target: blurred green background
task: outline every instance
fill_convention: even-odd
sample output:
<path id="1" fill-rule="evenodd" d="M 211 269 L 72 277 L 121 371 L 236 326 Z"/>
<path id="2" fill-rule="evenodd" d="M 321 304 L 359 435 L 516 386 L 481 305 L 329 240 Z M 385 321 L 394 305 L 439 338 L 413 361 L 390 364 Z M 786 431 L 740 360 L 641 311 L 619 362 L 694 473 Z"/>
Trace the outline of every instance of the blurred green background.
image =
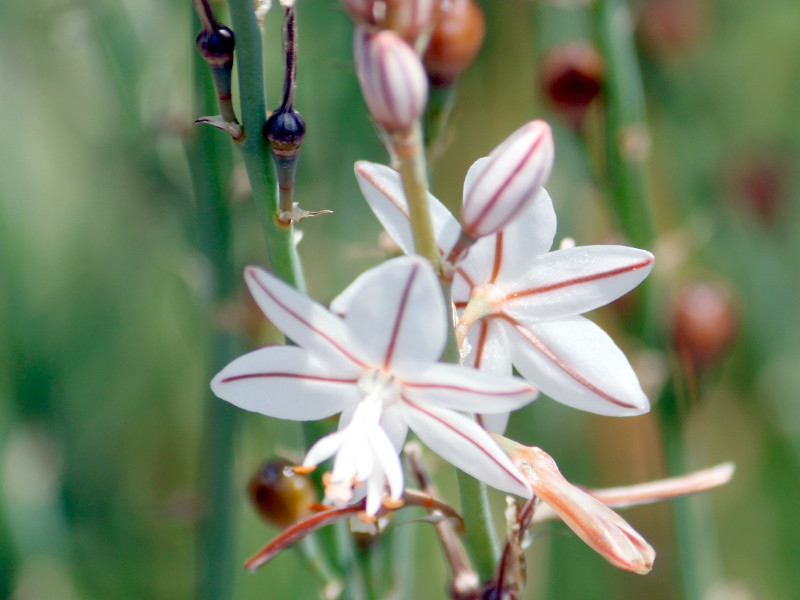
<path id="1" fill-rule="evenodd" d="M 224 310 L 208 309 L 209 267 L 198 250 L 198 227 L 184 144 L 193 124 L 191 78 L 195 33 L 189 1 L 41 0 L 37 2 L 0 2 L 0 597 L 22 600 L 195 597 L 195 526 L 206 500 L 197 493 L 212 323 L 227 322 Z M 654 281 L 664 331 L 672 331 L 672 305 L 686 281 L 710 280 L 730 291 L 738 325 L 735 343 L 691 381 L 684 436 L 688 466 L 698 468 L 733 459 L 738 469 L 732 484 L 691 500 L 689 514 L 707 542 L 696 551 L 706 600 L 796 599 L 800 580 L 800 348 L 800 212 L 797 205 L 800 150 L 800 14 L 795 0 L 650 0 L 634 4 L 652 145 L 649 169 L 658 232 Z M 549 186 L 560 220 L 557 240 L 570 235 L 581 245 L 619 239 L 602 188 L 593 176 L 601 106 L 588 115 L 588 149 L 542 94 L 542 57 L 560 42 L 588 37 L 591 31 L 581 3 L 485 0 L 487 35 L 482 55 L 462 79 L 453 119 L 434 167 L 433 192 L 453 208 L 458 206 L 465 169 L 522 123 L 537 116 L 549 119 L 556 129 L 557 163 Z M 378 243 L 379 227 L 360 195 L 351 168 L 356 159 L 386 160 L 361 101 L 350 58 L 351 24 L 334 0 L 299 0 L 299 108 L 309 125 L 298 173 L 297 196 L 307 210 L 332 209 L 335 213 L 306 221 L 300 250 L 312 296 L 327 302 L 360 272 L 384 258 Z M 571 480 L 594 486 L 613 486 L 663 477 L 666 471 L 658 427 L 652 415 L 619 421 L 580 413 L 543 398 L 512 418 L 511 437 L 547 449 Z M 560 527 L 544 527 L 528 551 L 529 583 L 526 598 L 679 598 L 676 551 L 671 508 L 665 503 L 623 513 L 660 553 L 652 574 L 644 577 L 618 572 Z M 315 587 L 294 553 L 288 551 L 253 576 L 239 565 L 276 532 L 260 522 L 247 505 L 245 482 L 265 457 L 302 452 L 298 425 L 241 413 L 235 448 L 237 550 L 233 569 L 236 598 L 314 598 Z M 236 281 L 244 264 L 266 262 L 263 241 L 244 175 L 235 162 L 229 182 Z M 628 353 L 655 401 L 673 347 L 644 348 L 624 322 L 625 306 L 615 305 L 594 315 Z M 415 598 L 444 598 L 447 578 L 432 527 L 416 523 L 418 554 Z M 265 31 L 268 107 L 278 106 L 282 76 L 279 11 L 272 10 Z M 442 469 L 442 494 L 457 503 L 453 479 Z"/>

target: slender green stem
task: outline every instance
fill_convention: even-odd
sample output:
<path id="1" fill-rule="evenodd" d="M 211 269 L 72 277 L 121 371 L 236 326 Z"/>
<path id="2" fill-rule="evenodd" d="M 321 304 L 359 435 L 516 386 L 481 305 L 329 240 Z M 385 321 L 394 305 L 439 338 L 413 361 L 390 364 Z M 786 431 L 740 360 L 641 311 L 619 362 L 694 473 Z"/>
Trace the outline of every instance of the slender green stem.
<path id="1" fill-rule="evenodd" d="M 488 498 L 488 494 L 486 485 L 463 472 L 458 470 L 458 482 L 461 500 L 461 511 L 465 526 L 465 542 L 472 560 L 472 564 L 478 574 L 480 581 L 485 582 L 490 581 L 500 558 L 500 548 L 496 536 Z"/>
<path id="2" fill-rule="evenodd" d="M 208 393 L 206 399 L 205 417 L 202 448 L 200 495 L 206 502 L 206 509 L 200 522 L 197 567 L 197 597 L 204 600 L 220 600 L 231 597 L 233 588 L 234 546 L 233 528 L 234 512 L 232 473 L 234 438 L 237 422 L 237 410 Z M 200 250 L 207 259 L 212 288 L 209 313 L 231 296 L 234 287 L 230 250 L 230 223 L 224 191 L 231 166 L 230 153 L 228 143 L 211 129 L 196 126 L 186 146 L 196 201 Z M 205 64 L 196 54 L 194 68 L 195 108 L 196 114 L 206 114 L 215 109 L 216 95 Z M 209 371 L 212 375 L 236 355 L 238 349 L 231 333 L 216 328 L 212 331 Z"/>
<path id="3" fill-rule="evenodd" d="M 409 214 L 414 240 L 415 251 L 430 261 L 437 273 L 440 273 L 440 254 L 433 230 L 427 196 L 428 190 L 427 170 L 422 135 L 421 126 L 418 121 L 407 133 L 393 135 L 394 151 L 399 164 L 399 169 L 409 206 Z"/>
<path id="4" fill-rule="evenodd" d="M 605 58 L 606 68 L 606 154 L 608 178 L 613 194 L 615 211 L 624 232 L 634 245 L 647 248 L 655 237 L 655 232 L 647 182 L 646 161 L 649 154 L 649 134 L 645 121 L 645 106 L 643 88 L 632 35 L 632 26 L 626 0 L 598 0 L 595 10 L 598 43 Z"/>
<path id="5" fill-rule="evenodd" d="M 229 5 L 232 27 L 236 35 L 240 109 L 245 136 L 237 144 L 244 162 L 265 237 L 270 264 L 274 273 L 301 291 L 305 291 L 305 281 L 294 241 L 294 231 L 292 226 L 283 224 L 278 220 L 279 198 L 275 167 L 267 144 L 262 135 L 262 129 L 266 120 L 261 39 L 251 0 L 229 0 Z"/>

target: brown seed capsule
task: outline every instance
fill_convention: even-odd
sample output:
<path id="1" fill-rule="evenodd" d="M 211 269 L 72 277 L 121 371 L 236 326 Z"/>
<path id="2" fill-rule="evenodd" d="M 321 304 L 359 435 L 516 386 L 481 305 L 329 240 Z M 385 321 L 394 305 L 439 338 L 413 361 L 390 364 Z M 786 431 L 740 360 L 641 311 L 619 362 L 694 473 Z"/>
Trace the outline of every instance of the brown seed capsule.
<path id="1" fill-rule="evenodd" d="M 597 50 L 587 42 L 575 41 L 556 46 L 548 52 L 542 64 L 541 76 L 543 91 L 554 107 L 570 124 L 577 127 L 582 121 L 590 105 L 601 93 L 604 77 L 603 61 Z"/>
<path id="2" fill-rule="evenodd" d="M 683 359 L 690 361 L 695 369 L 701 369 L 708 366 L 721 357 L 729 347 L 734 339 L 738 330 L 738 313 L 732 293 L 727 287 L 719 283 L 710 281 L 701 281 L 686 285 L 679 293 L 674 309 L 673 318 L 673 339 Z"/>
<path id="3" fill-rule="evenodd" d="M 479 5 L 473 0 L 452 0 L 443 4 L 437 23 L 431 34 L 429 44 L 423 56 L 423 63 L 433 84 L 443 86 L 451 84 L 473 62 L 481 47 L 485 32 L 485 22 L 484 15 Z"/>
<path id="4" fill-rule="evenodd" d="M 268 522 L 279 527 L 286 527 L 298 521 L 311 513 L 310 506 L 317 500 L 312 481 L 305 475 L 298 474 L 292 470 L 292 465 L 287 460 L 275 459 L 264 463 L 252 477 L 248 484 L 248 495 L 256 511 Z"/>

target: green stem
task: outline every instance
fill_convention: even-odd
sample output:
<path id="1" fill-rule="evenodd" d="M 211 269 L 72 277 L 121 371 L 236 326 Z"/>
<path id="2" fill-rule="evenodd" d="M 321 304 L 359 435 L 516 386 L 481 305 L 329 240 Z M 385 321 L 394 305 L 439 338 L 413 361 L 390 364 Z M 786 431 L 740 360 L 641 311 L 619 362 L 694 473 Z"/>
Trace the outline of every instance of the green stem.
<path id="1" fill-rule="evenodd" d="M 234 512 L 232 470 L 235 432 L 238 419 L 236 409 L 209 394 L 206 398 L 200 481 L 200 497 L 206 500 L 206 509 L 200 521 L 197 562 L 197 597 L 204 600 L 220 600 L 232 597 L 234 558 Z M 231 297 L 234 289 L 233 272 L 230 255 L 230 226 L 227 201 L 224 192 L 231 167 L 230 152 L 226 141 L 210 128 L 196 127 L 186 145 L 186 149 L 196 201 L 200 249 L 208 263 L 212 289 L 209 301 L 210 313 Z M 199 56 L 195 54 L 194 69 L 194 108 L 197 114 L 207 114 L 215 109 L 216 95 L 205 64 Z M 209 378 L 237 354 L 238 349 L 231 333 L 215 328 L 212 332 L 210 346 Z"/>
<path id="2" fill-rule="evenodd" d="M 650 197 L 646 165 L 650 143 L 649 132 L 645 120 L 645 104 L 643 87 L 632 32 L 632 24 L 626 0 L 598 0 L 595 7 L 595 25 L 598 45 L 605 59 L 606 76 L 605 87 L 605 163 L 607 183 L 611 191 L 611 205 L 623 233 L 634 246 L 652 249 L 656 236 Z M 635 312 L 641 338 L 651 345 L 657 345 L 659 338 L 658 329 L 658 312 L 654 299 L 651 281 L 645 281 L 635 293 Z"/>
<path id="3" fill-rule="evenodd" d="M 428 190 L 427 170 L 420 123 L 416 122 L 409 132 L 393 135 L 394 151 L 399 164 L 399 169 L 409 206 L 409 214 L 414 240 L 415 252 L 429 260 L 437 273 L 440 273 L 440 255 L 431 220 L 427 196 Z"/>
<path id="4" fill-rule="evenodd" d="M 632 33 L 632 24 L 625 0 L 598 0 L 595 11 L 598 44 L 605 59 L 606 69 L 605 99 L 606 103 L 606 155 L 608 179 L 613 195 L 615 211 L 624 232 L 632 243 L 640 247 L 649 247 L 655 237 L 655 231 L 647 183 L 646 160 L 649 154 L 649 134 L 645 121 L 645 105 L 643 88 Z"/>
<path id="5" fill-rule="evenodd" d="M 305 291 L 305 283 L 301 265 L 296 250 L 293 227 L 284 225 L 278 220 L 279 198 L 276 171 L 268 146 L 262 135 L 262 129 L 266 120 L 261 39 L 251 0 L 229 0 L 229 8 L 232 27 L 236 36 L 236 50 L 241 118 L 245 136 L 237 144 L 243 159 L 265 237 L 270 264 L 274 273 L 301 291 Z"/>
<path id="6" fill-rule="evenodd" d="M 458 475 L 458 482 L 461 500 L 461 512 L 465 525 L 465 542 L 471 558 L 473 566 L 482 582 L 490 582 L 500 558 L 500 547 L 497 541 L 488 498 L 487 488 L 485 484 L 459 470 Z"/>

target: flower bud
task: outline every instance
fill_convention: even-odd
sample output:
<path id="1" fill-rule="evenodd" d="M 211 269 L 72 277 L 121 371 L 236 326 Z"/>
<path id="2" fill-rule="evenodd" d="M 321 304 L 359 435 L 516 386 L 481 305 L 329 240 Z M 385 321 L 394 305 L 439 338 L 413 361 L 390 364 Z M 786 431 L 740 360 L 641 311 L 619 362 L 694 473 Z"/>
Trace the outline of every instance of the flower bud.
<path id="1" fill-rule="evenodd" d="M 423 56 L 423 63 L 433 84 L 441 86 L 450 85 L 473 61 L 481 48 L 485 32 L 485 19 L 480 6 L 473 0 L 453 0 L 443 5 L 441 13 L 431 34 L 428 46 Z"/>
<path id="2" fill-rule="evenodd" d="M 542 83 L 543 91 L 557 111 L 574 127 L 579 127 L 591 103 L 600 93 L 603 82 L 603 62 L 597 50 L 590 44 L 583 42 L 571 42 L 554 47 L 547 55 L 542 65 Z"/>
<path id="3" fill-rule="evenodd" d="M 357 27 L 354 39 L 354 55 L 356 71 L 365 101 L 375 121 L 390 133 L 399 133 L 407 131 L 421 115 L 427 100 L 427 79 L 418 55 L 397 33 L 387 30 L 374 34 L 367 33 Z"/>
<path id="4" fill-rule="evenodd" d="M 382 29 L 390 29 L 395 31 L 410 43 L 414 43 L 421 33 L 434 22 L 437 13 L 441 4 L 441 0 L 343 0 L 344 7 L 351 16 L 357 23 Z"/>
<path id="5" fill-rule="evenodd" d="M 464 234 L 473 239 L 492 234 L 502 229 L 522 212 L 536 197 L 549 177 L 554 157 L 554 145 L 552 132 L 548 124 L 541 120 L 534 120 L 521 127 L 491 152 L 489 156 L 474 163 L 467 175 L 464 187 L 464 200 L 461 211 L 461 220 Z"/>
<path id="6" fill-rule="evenodd" d="M 673 340 L 683 358 L 689 361 L 695 369 L 707 367 L 722 356 L 734 339 L 738 329 L 738 313 L 730 291 L 721 285 L 710 281 L 688 284 L 680 291 L 674 310 Z"/>
<path id="7" fill-rule="evenodd" d="M 278 459 L 264 463 L 252 477 L 248 484 L 248 494 L 255 509 L 268 522 L 279 527 L 286 527 L 302 519 L 311 512 L 309 507 L 316 501 L 316 496 L 310 479 L 305 475 L 299 474 L 293 471 L 291 465 L 288 461 Z"/>

